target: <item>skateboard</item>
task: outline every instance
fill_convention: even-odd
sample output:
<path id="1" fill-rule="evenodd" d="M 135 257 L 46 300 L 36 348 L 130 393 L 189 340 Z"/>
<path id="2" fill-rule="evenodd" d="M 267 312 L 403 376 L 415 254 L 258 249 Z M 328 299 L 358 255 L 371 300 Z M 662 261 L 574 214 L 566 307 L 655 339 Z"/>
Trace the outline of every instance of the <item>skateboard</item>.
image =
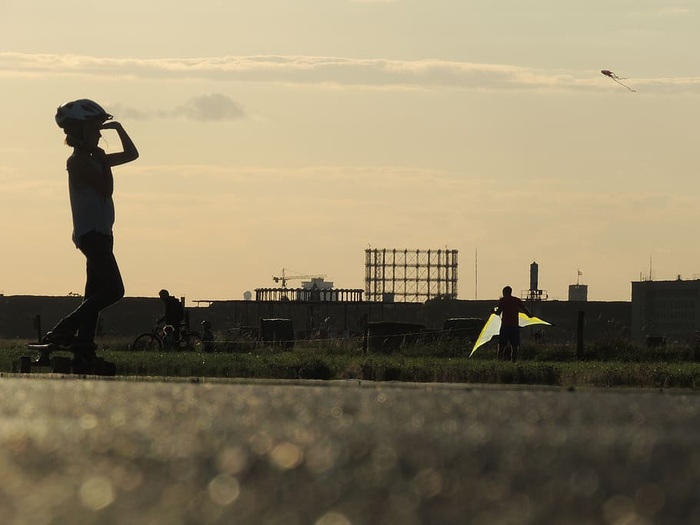
<path id="1" fill-rule="evenodd" d="M 116 375 L 116 365 L 101 358 L 93 355 L 91 359 L 86 359 L 84 349 L 77 349 L 68 345 L 61 345 L 54 343 L 30 343 L 27 348 L 34 352 L 35 356 L 22 356 L 13 365 L 13 371 L 21 373 L 31 373 L 33 369 L 49 369 L 52 373 L 112 376 Z M 74 357 L 51 355 L 55 352 L 67 352 L 72 353 Z"/>

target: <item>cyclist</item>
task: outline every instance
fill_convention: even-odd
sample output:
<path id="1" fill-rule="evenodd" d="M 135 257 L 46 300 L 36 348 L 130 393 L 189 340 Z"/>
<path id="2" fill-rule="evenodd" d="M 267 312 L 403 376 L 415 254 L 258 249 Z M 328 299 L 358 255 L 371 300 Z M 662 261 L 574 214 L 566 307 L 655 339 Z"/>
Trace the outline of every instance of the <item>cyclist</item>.
<path id="1" fill-rule="evenodd" d="M 166 325 L 172 326 L 174 330 L 172 335 L 175 341 L 179 341 L 180 337 L 180 329 L 185 317 L 185 312 L 181 302 L 175 297 L 171 296 L 167 289 L 162 289 L 159 293 L 159 298 L 164 302 L 165 310 L 164 315 L 157 322 L 165 322 Z"/>

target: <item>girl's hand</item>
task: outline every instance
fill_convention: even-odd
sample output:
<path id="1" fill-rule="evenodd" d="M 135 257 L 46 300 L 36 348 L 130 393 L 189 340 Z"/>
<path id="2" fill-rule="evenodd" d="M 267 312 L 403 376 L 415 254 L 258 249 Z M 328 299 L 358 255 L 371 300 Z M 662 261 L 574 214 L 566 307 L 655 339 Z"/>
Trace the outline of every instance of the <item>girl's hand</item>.
<path id="1" fill-rule="evenodd" d="M 110 129 L 115 130 L 121 140 L 123 152 L 117 153 L 111 153 L 106 155 L 106 161 L 109 166 L 115 166 L 127 163 L 137 159 L 140 156 L 133 142 L 126 131 L 120 123 L 116 121 L 108 121 L 101 126 L 101 130 Z"/>
<path id="2" fill-rule="evenodd" d="M 108 121 L 101 125 L 100 129 L 102 130 L 109 129 L 113 129 L 117 130 L 121 128 L 122 128 L 122 124 L 116 121 Z"/>

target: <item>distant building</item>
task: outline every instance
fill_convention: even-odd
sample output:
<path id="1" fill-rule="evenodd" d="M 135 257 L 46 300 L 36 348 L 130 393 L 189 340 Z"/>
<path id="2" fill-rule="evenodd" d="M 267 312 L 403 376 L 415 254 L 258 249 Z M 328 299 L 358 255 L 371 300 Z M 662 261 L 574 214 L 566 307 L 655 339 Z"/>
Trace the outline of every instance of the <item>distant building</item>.
<path id="1" fill-rule="evenodd" d="M 684 280 L 680 279 L 673 281 L 648 281 L 632 282 L 632 307 L 631 336 L 634 341 L 640 343 L 653 338 L 664 338 L 668 340 L 688 341 L 695 338 L 696 333 L 700 332 L 700 280 Z"/>
<path id="2" fill-rule="evenodd" d="M 301 281 L 301 288 L 309 290 L 313 289 L 317 289 L 328 290 L 333 289 L 334 283 L 330 281 L 325 281 L 323 277 L 314 277 L 307 281 Z"/>
<path id="3" fill-rule="evenodd" d="M 296 300 L 305 301 L 338 301 L 339 299 L 338 292 L 333 289 L 334 282 L 325 281 L 323 277 L 315 277 L 308 281 L 301 281 L 301 289 L 295 290 L 296 294 Z"/>
<path id="4" fill-rule="evenodd" d="M 310 280 L 301 282 L 301 287 L 297 288 L 289 288 L 285 287 L 275 288 L 255 288 L 255 301 L 330 302 L 362 302 L 364 290 L 360 289 L 336 289 L 332 281 L 326 281 L 321 277 L 312 277 Z"/>
<path id="5" fill-rule="evenodd" d="M 587 302 L 588 298 L 588 286 L 581 284 L 573 284 L 569 285 L 568 292 L 568 300 L 571 302 Z"/>

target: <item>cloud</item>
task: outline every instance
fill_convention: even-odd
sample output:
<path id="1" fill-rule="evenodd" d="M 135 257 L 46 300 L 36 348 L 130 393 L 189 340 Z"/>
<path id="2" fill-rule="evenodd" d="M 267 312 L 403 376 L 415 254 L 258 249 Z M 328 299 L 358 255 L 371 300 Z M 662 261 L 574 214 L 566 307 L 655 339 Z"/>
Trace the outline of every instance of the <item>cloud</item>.
<path id="1" fill-rule="evenodd" d="M 505 64 L 489 64 L 432 59 L 418 60 L 393 60 L 378 58 L 365 59 L 359 58 L 282 55 L 226 56 L 183 59 L 165 58 L 161 59 L 105 58 L 77 55 L 29 54 L 3 51 L 0 55 L 0 77 L 57 75 L 152 80 L 209 80 L 213 81 L 269 83 L 300 85 L 322 85 L 336 88 L 407 89 L 464 89 L 506 91 L 521 90 L 607 90 L 611 87 L 600 75 L 598 70 L 585 71 L 544 70 Z M 681 91 L 700 92 L 700 77 L 680 78 L 634 79 L 638 91 Z M 198 110 L 190 109 L 192 115 L 206 116 L 206 110 L 200 105 Z"/>
<path id="2" fill-rule="evenodd" d="M 669 17 L 683 16 L 690 15 L 692 12 L 690 8 L 685 6 L 679 6 L 663 5 L 665 6 L 654 7 L 650 7 L 646 9 L 640 9 L 631 11 L 628 16 L 635 18 L 646 18 Z"/>
<path id="3" fill-rule="evenodd" d="M 175 114 L 184 116 L 199 121 L 213 121 L 236 120 L 243 118 L 245 115 L 241 107 L 235 101 L 224 95 L 216 94 L 197 97 L 189 100 L 187 104 L 175 109 Z"/>
<path id="4" fill-rule="evenodd" d="M 210 122 L 240 120 L 245 118 L 246 114 L 242 106 L 226 95 L 217 93 L 191 98 L 183 105 L 170 109 L 157 109 L 146 111 L 116 104 L 111 110 L 122 117 L 139 120 L 148 120 L 156 118 L 168 119 L 175 118 L 183 118 L 203 122 Z"/>

